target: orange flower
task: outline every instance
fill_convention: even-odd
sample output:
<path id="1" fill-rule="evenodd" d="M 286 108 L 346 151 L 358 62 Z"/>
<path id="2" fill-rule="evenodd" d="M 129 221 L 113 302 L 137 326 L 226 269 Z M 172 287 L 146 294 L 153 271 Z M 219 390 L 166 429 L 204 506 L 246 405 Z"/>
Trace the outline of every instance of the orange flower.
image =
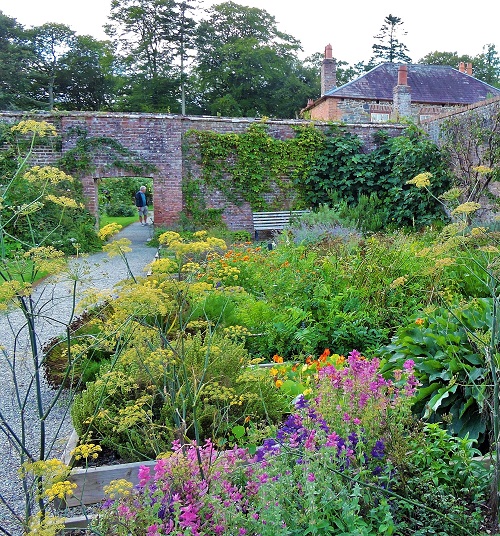
<path id="1" fill-rule="evenodd" d="M 425 321 L 423 318 L 418 318 L 415 320 L 415 324 L 417 324 L 419 326 L 423 325 Z"/>
<path id="2" fill-rule="evenodd" d="M 246 416 L 244 420 L 245 425 L 246 424 L 250 422 L 251 418 L 250 416 Z"/>
<path id="3" fill-rule="evenodd" d="M 295 363 L 291 368 L 292 372 L 295 372 L 297 369 L 299 364 L 297 363 Z"/>
<path id="4" fill-rule="evenodd" d="M 275 384 L 277 388 L 279 388 L 283 385 L 283 381 L 281 380 L 276 380 Z"/>
<path id="5" fill-rule="evenodd" d="M 327 347 L 323 352 L 319 358 L 319 361 L 324 362 L 325 362 L 327 358 L 330 354 L 330 351 Z"/>
<path id="6" fill-rule="evenodd" d="M 279 363 L 283 363 L 283 357 L 279 356 L 280 355 L 275 354 L 272 359 L 273 359 L 274 362 Z"/>
<path id="7" fill-rule="evenodd" d="M 313 359 L 311 355 L 309 355 L 306 359 L 306 364 L 308 364 L 308 365 L 312 363 L 313 361 Z"/>

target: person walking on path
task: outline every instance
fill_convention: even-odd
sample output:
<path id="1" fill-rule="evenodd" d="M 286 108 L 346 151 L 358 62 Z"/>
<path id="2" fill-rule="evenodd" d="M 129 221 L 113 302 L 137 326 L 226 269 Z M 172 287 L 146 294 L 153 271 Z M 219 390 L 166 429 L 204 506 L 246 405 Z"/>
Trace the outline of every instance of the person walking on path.
<path id="1" fill-rule="evenodd" d="M 146 194 L 146 186 L 141 186 L 139 190 L 135 195 L 135 203 L 138 210 L 139 218 L 141 225 L 147 225 L 148 210 Z"/>

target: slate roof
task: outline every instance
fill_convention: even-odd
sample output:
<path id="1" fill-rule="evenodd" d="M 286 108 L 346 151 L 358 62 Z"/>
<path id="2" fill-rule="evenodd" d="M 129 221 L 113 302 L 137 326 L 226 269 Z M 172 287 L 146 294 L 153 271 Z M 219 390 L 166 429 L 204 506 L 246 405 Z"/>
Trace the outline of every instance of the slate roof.
<path id="1" fill-rule="evenodd" d="M 411 91 L 411 102 L 439 104 L 459 104 L 464 105 L 476 103 L 495 96 L 500 96 L 500 90 L 469 75 L 451 67 L 447 66 L 416 64 L 408 64 L 408 85 Z M 399 64 L 393 63 L 385 63 L 377 66 L 358 78 L 340 87 L 326 92 L 324 97 L 335 97 L 357 99 L 380 100 L 393 101 L 393 88 L 397 85 Z"/>

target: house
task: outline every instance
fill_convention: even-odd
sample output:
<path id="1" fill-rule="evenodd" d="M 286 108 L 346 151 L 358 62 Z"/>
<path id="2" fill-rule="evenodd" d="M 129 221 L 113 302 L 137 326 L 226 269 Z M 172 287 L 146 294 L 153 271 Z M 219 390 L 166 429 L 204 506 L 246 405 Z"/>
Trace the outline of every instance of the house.
<path id="1" fill-rule="evenodd" d="M 423 120 L 451 111 L 455 108 L 469 105 L 500 95 L 500 90 L 473 77 L 472 64 L 460 62 L 459 69 L 438 65 L 383 63 L 354 80 L 340 87 L 336 87 L 336 61 L 332 56 L 332 46 L 327 44 L 321 71 L 321 97 L 316 100 L 309 100 L 306 107 L 302 111 L 303 116 L 313 120 L 340 121 L 346 123 L 364 123 L 383 122 L 407 117 L 418 123 Z"/>

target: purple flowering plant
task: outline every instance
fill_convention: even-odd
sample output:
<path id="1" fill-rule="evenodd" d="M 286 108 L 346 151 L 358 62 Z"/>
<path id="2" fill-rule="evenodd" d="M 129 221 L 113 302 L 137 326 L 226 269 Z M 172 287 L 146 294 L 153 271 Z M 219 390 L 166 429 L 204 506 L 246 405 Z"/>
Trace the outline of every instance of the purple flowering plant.
<path id="1" fill-rule="evenodd" d="M 391 506 L 383 491 L 390 486 L 392 469 L 383 432 L 391 411 L 398 411 L 404 399 L 411 397 L 415 388 L 410 362 L 395 381 L 382 380 L 377 371 L 378 363 L 367 360 L 354 350 L 349 356 L 345 368 L 326 367 L 322 369 L 312 395 L 307 399 L 301 394 L 295 399 L 293 410 L 274 436 L 265 440 L 254 455 L 240 447 L 218 452 L 209 440 L 203 445 L 174 443 L 172 453 L 158 460 L 153 468 L 142 466 L 139 472 L 139 483 L 129 494 L 107 499 L 93 527 L 101 535 L 145 534 L 149 536 L 188 534 L 195 536 L 224 534 L 241 535 L 270 535 L 351 533 L 362 534 L 392 534 L 395 527 Z M 368 419 L 374 419 L 376 410 L 380 412 L 377 418 L 380 424 L 377 428 Z M 336 408 L 330 408 L 327 402 L 328 395 Z"/>

